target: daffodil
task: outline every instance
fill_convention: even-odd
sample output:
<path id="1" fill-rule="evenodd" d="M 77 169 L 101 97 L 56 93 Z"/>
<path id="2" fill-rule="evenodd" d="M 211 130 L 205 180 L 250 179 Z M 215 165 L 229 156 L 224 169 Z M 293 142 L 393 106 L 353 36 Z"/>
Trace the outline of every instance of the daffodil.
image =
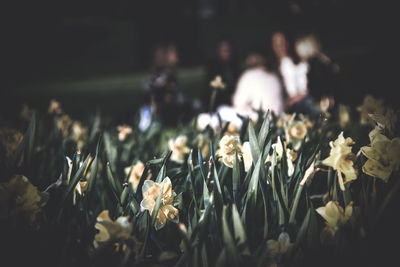
<path id="1" fill-rule="evenodd" d="M 156 219 L 155 228 L 158 230 L 165 226 L 167 220 L 178 221 L 178 215 L 179 211 L 173 206 L 174 194 L 172 189 L 172 185 L 170 180 L 167 176 L 160 184 L 151 180 L 146 180 L 142 188 L 143 199 L 140 203 L 142 210 L 148 210 L 151 216 L 152 215 L 155 204 L 160 192 L 162 192 L 161 203 Z"/>
<path id="2" fill-rule="evenodd" d="M 221 139 L 219 143 L 219 149 L 217 152 L 218 155 L 221 156 L 222 162 L 227 166 L 231 168 L 233 168 L 233 164 L 235 155 L 236 152 L 238 155 L 239 160 L 241 160 L 242 154 L 241 143 L 240 145 L 239 137 L 235 136 L 224 135 Z"/>
<path id="3" fill-rule="evenodd" d="M 15 175 L 11 180 L 5 183 L 0 183 L 0 219 L 5 219 L 10 221 L 10 223 L 25 222 L 27 225 L 32 226 L 34 225 L 41 210 L 40 204 L 41 198 L 40 194 L 36 187 L 30 183 L 27 177 L 20 175 Z"/>
<path id="4" fill-rule="evenodd" d="M 124 124 L 125 125 L 120 125 L 117 127 L 118 133 L 118 137 L 119 141 L 125 141 L 128 135 L 129 136 L 133 132 L 132 128 L 128 125 Z"/>
<path id="5" fill-rule="evenodd" d="M 292 175 L 294 171 L 294 167 L 295 167 L 293 162 L 297 159 L 297 152 L 291 149 L 287 148 L 286 143 L 285 143 L 283 148 L 282 143 L 280 138 L 278 135 L 277 142 L 273 144 L 272 143 L 272 148 L 276 150 L 277 160 L 279 164 L 282 158 L 284 152 L 285 153 L 286 153 L 287 164 L 288 170 L 288 175 L 290 176 Z M 270 161 L 272 160 L 272 156 L 268 155 L 266 162 Z"/>
<path id="6" fill-rule="evenodd" d="M 221 89 L 225 89 L 226 85 L 223 83 L 222 78 L 220 75 L 218 75 L 214 78 L 215 79 L 211 81 L 210 84 L 211 87 Z"/>
<path id="7" fill-rule="evenodd" d="M 382 134 L 377 133 L 371 141 L 371 146 L 365 146 L 361 148 L 362 152 L 368 159 L 362 168 L 363 172 L 373 177 L 379 178 L 387 182 L 392 172 L 400 170 L 400 138 L 395 138 L 391 140 Z"/>
<path id="8" fill-rule="evenodd" d="M 324 207 L 320 207 L 316 209 L 317 213 L 318 213 L 324 218 L 326 222 L 326 226 L 325 230 L 333 236 L 335 234 L 339 227 L 347 223 L 353 213 L 353 203 L 351 202 L 347 205 L 345 209 L 344 209 L 340 206 L 338 202 L 334 201 L 329 201 Z"/>
<path id="9" fill-rule="evenodd" d="M 303 120 L 294 120 L 294 116 L 289 120 L 284 122 L 284 126 L 285 134 L 287 141 L 292 144 L 294 149 L 297 150 L 300 148 L 302 140 L 303 140 L 306 135 L 308 131 L 306 122 Z"/>
<path id="10" fill-rule="evenodd" d="M 132 223 L 129 222 L 129 218 L 126 216 L 122 216 L 118 218 L 114 221 L 110 218 L 108 210 L 104 210 L 98 215 L 95 227 L 99 232 L 95 235 L 94 239 L 93 244 L 96 249 L 103 247 L 110 244 L 115 244 L 120 245 L 131 239 L 132 239 L 131 234 L 133 227 Z"/>
<path id="11" fill-rule="evenodd" d="M 190 148 L 186 145 L 187 141 L 187 137 L 183 135 L 179 135 L 176 139 L 170 139 L 168 142 L 169 149 L 172 151 L 171 160 L 176 162 L 179 163 L 183 163 L 184 161 L 185 155 L 189 153 L 190 152 Z"/>
<path id="12" fill-rule="evenodd" d="M 140 179 L 145 169 L 145 166 L 143 162 L 139 161 L 137 163 L 132 166 L 126 167 L 125 170 L 125 174 L 128 175 L 129 173 L 129 181 L 132 185 L 134 191 L 136 192 L 137 187 L 140 181 Z M 151 177 L 152 176 L 150 172 L 146 179 L 147 180 L 149 180 Z M 129 172 L 130 170 L 130 174 Z"/>
<path id="13" fill-rule="evenodd" d="M 343 132 L 341 132 L 338 137 L 334 142 L 330 141 L 330 146 L 331 148 L 329 157 L 323 160 L 323 164 L 331 167 L 337 171 L 338 177 L 339 185 L 342 191 L 346 190 L 345 189 L 344 184 L 356 179 L 357 177 L 357 172 L 353 165 L 354 165 L 354 161 L 355 157 L 354 153 L 351 152 L 351 145 L 355 142 L 349 137 L 345 139 L 343 136 Z"/>

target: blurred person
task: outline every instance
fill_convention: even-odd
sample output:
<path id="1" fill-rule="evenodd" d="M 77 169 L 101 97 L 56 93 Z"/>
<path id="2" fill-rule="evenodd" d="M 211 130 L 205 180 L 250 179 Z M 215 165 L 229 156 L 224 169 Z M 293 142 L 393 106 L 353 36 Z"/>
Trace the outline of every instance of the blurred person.
<path id="1" fill-rule="evenodd" d="M 175 45 L 169 44 L 171 45 L 161 45 L 155 48 L 153 55 L 152 71 L 148 79 L 145 84 L 144 89 L 148 105 L 140 109 L 141 119 L 140 125 L 144 126 L 140 128 L 145 129 L 149 124 L 150 119 L 149 116 L 156 114 L 161 121 L 163 123 L 168 126 L 174 125 L 177 121 L 177 116 L 179 115 L 180 109 L 184 103 L 184 98 L 182 93 L 178 88 L 178 82 L 175 73 L 175 68 L 179 61 L 179 57 L 177 49 Z"/>
<path id="2" fill-rule="evenodd" d="M 309 94 L 308 85 L 308 77 L 309 67 L 308 58 L 314 51 L 312 46 L 305 45 L 301 40 L 296 40 L 294 47 L 295 51 L 291 51 L 291 46 L 285 34 L 281 32 L 275 32 L 272 36 L 272 48 L 277 60 L 277 68 L 281 77 L 282 84 L 285 90 L 285 111 L 290 113 L 294 112 L 308 115 L 312 118 L 316 118 L 320 113 L 319 109 L 314 106 L 312 98 Z"/>
<path id="3" fill-rule="evenodd" d="M 270 109 L 275 115 L 280 115 L 283 111 L 283 102 L 281 85 L 277 76 L 267 70 L 265 66 L 266 62 L 265 56 L 262 53 L 255 51 L 249 54 L 246 59 L 246 64 L 248 67 L 240 77 L 237 84 L 232 100 L 233 106 L 237 113 L 244 116 L 248 116 L 253 120 L 258 120 L 256 111 L 260 108 L 265 112 Z"/>
<path id="4" fill-rule="evenodd" d="M 224 81 L 225 86 L 224 90 L 220 90 L 216 96 L 214 104 L 213 111 L 217 107 L 221 105 L 231 105 L 231 98 L 234 91 L 237 80 L 239 73 L 239 66 L 238 62 L 233 54 L 231 42 L 226 39 L 222 39 L 218 44 L 217 49 L 217 57 L 209 62 L 207 65 L 207 82 L 212 81 L 217 75 L 221 76 L 223 83 Z M 206 87 L 209 89 L 204 91 L 203 102 L 206 108 L 210 106 L 210 97 L 212 93 L 212 89 L 208 86 Z"/>
<path id="5" fill-rule="evenodd" d="M 335 91 L 338 87 L 337 82 L 337 76 L 340 71 L 340 68 L 338 64 L 332 61 L 326 54 L 321 51 L 321 46 L 320 42 L 315 35 L 306 35 L 296 40 L 295 46 L 296 52 L 301 60 L 308 62 L 309 66 L 309 71 L 307 75 L 309 92 L 312 97 L 322 102 L 329 103 L 329 107 L 330 111 L 334 106 L 334 99 Z"/>

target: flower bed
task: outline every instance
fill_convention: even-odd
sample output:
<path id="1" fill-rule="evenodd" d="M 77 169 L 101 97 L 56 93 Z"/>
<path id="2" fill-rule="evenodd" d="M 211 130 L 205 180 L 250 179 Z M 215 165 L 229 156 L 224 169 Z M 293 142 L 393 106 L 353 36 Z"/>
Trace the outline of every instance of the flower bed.
<path id="1" fill-rule="evenodd" d="M 380 246 L 384 251 L 387 246 L 374 244 L 377 235 L 391 218 L 387 213 L 399 197 L 400 143 L 397 113 L 371 97 L 367 97 L 357 114 L 349 114 L 351 108 L 342 106 L 337 114 L 321 114 L 319 119 L 312 121 L 300 114 L 288 114 L 281 117 L 259 111 L 257 122 L 243 117 L 240 127 L 228 122 L 221 121 L 217 124 L 199 124 L 196 117 L 188 124 L 172 129 L 165 128 L 154 119 L 146 130 L 140 129 L 138 120 L 131 125 L 106 127 L 98 114 L 86 122 L 75 121 L 63 112 L 58 102 L 51 102 L 48 114 L 32 113 L 24 135 L 17 130 L 4 127 L 0 128 L 1 177 L 0 192 L 2 243 L 6 248 L 3 252 L 15 265 L 30 264 L 69 266 L 244 266 L 277 266 L 369 264 L 378 258 L 368 254 Z M 11 257 L 11 252 L 25 253 L 26 257 Z M 350 121 L 351 117 L 361 120 Z"/>

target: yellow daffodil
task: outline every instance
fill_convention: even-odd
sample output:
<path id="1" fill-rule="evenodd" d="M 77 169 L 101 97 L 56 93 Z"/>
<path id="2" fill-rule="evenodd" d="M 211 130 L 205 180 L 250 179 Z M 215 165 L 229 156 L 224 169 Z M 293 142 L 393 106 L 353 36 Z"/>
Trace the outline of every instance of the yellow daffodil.
<path id="1" fill-rule="evenodd" d="M 344 211 L 337 201 L 329 201 L 324 207 L 320 207 L 316 209 L 317 213 L 318 213 L 324 218 L 326 222 L 326 226 L 325 230 L 333 236 L 336 232 L 338 228 L 339 227 L 347 223 L 353 213 L 353 204 L 351 201 L 346 207 Z"/>
<path id="2" fill-rule="evenodd" d="M 239 137 L 235 136 L 224 135 L 221 139 L 219 143 L 219 150 L 217 151 L 217 155 L 222 157 L 221 158 L 223 163 L 230 168 L 233 168 L 233 164 L 235 155 L 235 151 L 238 155 L 239 160 L 241 160 L 242 154 L 241 143 L 240 145 Z"/>
<path id="3" fill-rule="evenodd" d="M 129 177 L 129 181 L 132 185 L 134 191 L 136 192 L 137 187 L 140 181 L 140 179 L 145 169 L 145 166 L 143 162 L 139 161 L 138 161 L 135 165 L 125 168 L 125 172 L 128 176 L 129 170 L 130 172 Z M 150 172 L 145 180 L 149 180 L 151 177 L 152 176 Z"/>
<path id="4" fill-rule="evenodd" d="M 162 194 L 161 203 L 156 219 L 155 226 L 156 230 L 160 229 L 165 226 L 167 220 L 178 221 L 178 210 L 173 206 L 174 194 L 172 189 L 172 185 L 170 180 L 167 176 L 161 183 L 157 183 L 151 180 L 146 180 L 142 188 L 143 199 L 140 203 L 142 210 L 148 210 L 151 216 L 157 199 L 162 189 Z"/>
<path id="5" fill-rule="evenodd" d="M 330 141 L 330 146 L 331 148 L 329 157 L 323 160 L 323 164 L 331 167 L 335 170 L 337 170 L 338 175 L 338 179 L 339 185 L 342 191 L 346 190 L 345 189 L 344 184 L 356 179 L 357 177 L 357 172 L 354 168 L 354 163 L 355 155 L 351 151 L 351 146 L 355 142 L 349 137 L 345 139 L 343 136 L 343 132 L 341 132 L 338 137 L 334 142 Z M 342 178 L 344 173 L 344 179 Z"/>
<path id="6" fill-rule="evenodd" d="M 38 190 L 35 186 L 31 184 L 27 177 L 20 175 L 15 175 L 11 180 L 5 183 L 0 183 L 0 219 L 10 220 L 10 223 L 24 222 L 31 226 L 37 221 L 37 217 L 41 210 L 39 202 L 41 201 L 41 197 Z"/>
<path id="7" fill-rule="evenodd" d="M 371 146 L 365 146 L 361 148 L 362 153 L 368 158 L 367 162 L 362 167 L 363 172 L 373 177 L 379 178 L 387 182 L 392 172 L 400 170 L 400 138 L 395 138 L 391 140 L 385 136 L 379 133 L 377 133 L 371 141 Z"/>
<path id="8" fill-rule="evenodd" d="M 302 140 L 303 140 L 307 133 L 308 129 L 305 120 L 294 120 L 294 116 L 289 120 L 284 122 L 284 126 L 285 134 L 287 141 L 292 144 L 294 149 L 297 150 L 300 148 Z"/>
<path id="9" fill-rule="evenodd" d="M 280 138 L 278 135 L 277 142 L 273 144 L 272 143 L 272 148 L 276 150 L 277 160 L 277 161 L 279 165 L 285 150 L 287 161 L 288 171 L 288 175 L 290 176 L 292 175 L 294 171 L 294 167 L 295 167 L 293 162 L 297 159 L 297 152 L 291 149 L 287 148 L 286 143 L 286 141 L 284 145 L 285 147 L 282 146 L 282 143 Z M 272 160 L 272 156 L 268 155 L 266 162 L 270 161 Z"/>
<path id="10" fill-rule="evenodd" d="M 374 122 L 369 116 L 369 114 L 383 114 L 384 108 L 383 104 L 383 100 L 379 99 L 380 100 L 376 99 L 370 95 L 366 95 L 364 99 L 362 105 L 357 108 L 357 109 L 360 113 L 360 120 L 361 124 L 368 124 L 366 123 L 374 124 Z"/>
<path id="11" fill-rule="evenodd" d="M 118 138 L 120 142 L 125 141 L 128 135 L 132 134 L 133 130 L 132 129 L 129 125 L 123 124 L 125 125 L 119 125 L 117 128 L 118 132 Z"/>
<path id="12" fill-rule="evenodd" d="M 127 216 L 122 216 L 118 218 L 114 221 L 109 217 L 109 210 L 104 210 L 98 215 L 95 227 L 99 232 L 95 235 L 93 243 L 94 247 L 97 249 L 109 244 L 121 244 L 132 238 L 131 234 L 133 227 L 132 223 L 130 223 Z"/>
<path id="13" fill-rule="evenodd" d="M 220 75 L 218 75 L 214 78 L 215 79 L 211 81 L 210 84 L 211 87 L 221 89 L 225 89 L 226 85 L 223 83 L 222 78 Z"/>
<path id="14" fill-rule="evenodd" d="M 176 162 L 179 163 L 183 163 L 185 158 L 185 155 L 189 153 L 190 152 L 190 148 L 186 145 L 187 141 L 187 137 L 182 135 L 179 135 L 175 140 L 171 139 L 168 142 L 169 149 L 172 151 L 171 160 Z"/>

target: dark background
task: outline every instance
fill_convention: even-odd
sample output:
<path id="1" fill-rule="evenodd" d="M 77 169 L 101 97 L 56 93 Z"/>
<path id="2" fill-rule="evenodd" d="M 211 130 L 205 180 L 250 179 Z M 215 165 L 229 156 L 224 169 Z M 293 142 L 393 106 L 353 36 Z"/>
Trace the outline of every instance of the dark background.
<path id="1" fill-rule="evenodd" d="M 1 111 L 6 112 L 18 108 L 21 103 L 27 103 L 38 108 L 46 108 L 49 98 L 56 97 L 63 102 L 66 109 L 78 116 L 85 111 L 93 111 L 95 106 L 106 110 L 111 103 L 118 103 L 119 111 L 140 104 L 141 83 L 144 78 L 138 78 L 139 82 L 131 82 L 138 77 L 145 76 L 148 71 L 151 52 L 156 43 L 173 42 L 178 46 L 180 57 L 179 67 L 187 73 L 184 84 L 189 95 L 195 95 L 204 85 L 202 67 L 207 59 L 213 56 L 218 39 L 225 35 L 232 39 L 236 55 L 243 60 L 250 48 L 256 45 L 268 47 L 272 31 L 283 30 L 293 35 L 305 32 L 315 33 L 321 41 L 323 51 L 341 66 L 341 71 L 336 96 L 342 102 L 358 105 L 366 93 L 384 97 L 391 103 L 397 102 L 390 96 L 397 89 L 391 79 L 395 77 L 395 69 L 391 69 L 389 64 L 394 62 L 393 54 L 397 49 L 390 40 L 396 33 L 391 15 L 393 8 L 377 1 L 319 0 L 296 1 L 278 0 L 269 1 L 255 0 L 153 0 L 139 1 L 117 0 L 41 0 L 35 1 L 21 0 L 9 2 L 4 9 L 5 13 L 2 36 L 2 63 L 4 67 L 2 82 Z M 102 84 L 108 88 L 96 89 L 95 84 Z"/>

